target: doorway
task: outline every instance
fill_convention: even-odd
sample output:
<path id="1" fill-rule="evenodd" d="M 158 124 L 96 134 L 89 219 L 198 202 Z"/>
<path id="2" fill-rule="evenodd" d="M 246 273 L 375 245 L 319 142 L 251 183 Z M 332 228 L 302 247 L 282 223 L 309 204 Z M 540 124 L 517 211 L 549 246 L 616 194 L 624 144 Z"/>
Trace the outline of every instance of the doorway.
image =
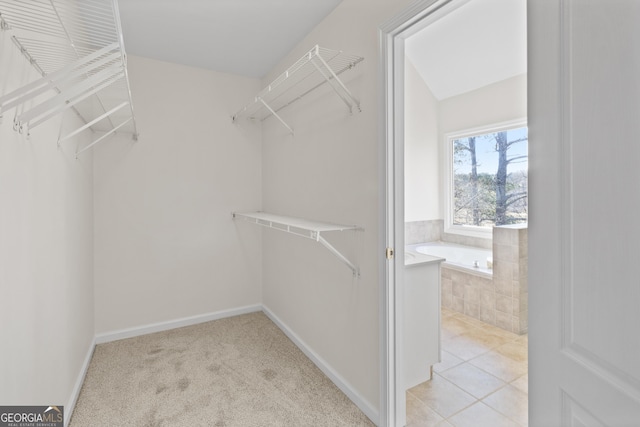
<path id="1" fill-rule="evenodd" d="M 485 34 L 474 33 L 473 13 L 462 13 L 478 7 L 479 2 L 465 0 L 421 1 L 404 14 L 382 27 L 383 53 L 387 60 L 385 88 L 386 103 L 392 112 L 385 124 L 386 138 L 394 143 L 386 145 L 387 173 L 386 189 L 387 193 L 387 212 L 389 223 L 394 226 L 387 226 L 387 241 L 395 249 L 396 257 L 387 265 L 386 278 L 390 285 L 385 290 L 384 308 L 387 321 L 385 328 L 391 332 L 388 348 L 395 348 L 395 354 L 385 353 L 388 370 L 383 386 L 392 391 L 387 394 L 383 391 L 383 408 L 389 408 L 385 415 L 387 425 L 406 425 L 407 421 L 406 407 L 415 407 L 420 392 L 424 401 L 427 397 L 424 389 L 405 394 L 403 382 L 403 354 L 405 325 L 403 325 L 404 277 L 405 244 L 415 243 L 415 237 L 404 234 L 407 221 L 442 222 L 426 226 L 431 230 L 448 227 L 443 212 L 445 199 L 442 181 L 446 178 L 444 171 L 433 172 L 433 168 L 441 167 L 446 160 L 443 143 L 445 131 L 475 130 L 490 125 L 503 125 L 507 122 L 526 120 L 526 62 L 517 70 L 504 70 L 505 66 L 499 67 L 506 75 L 497 76 L 485 70 L 473 72 L 473 66 L 481 66 L 483 58 L 468 56 L 480 53 L 478 47 L 465 54 L 459 46 L 447 46 L 453 39 L 479 41 Z M 412 114 L 405 99 L 405 89 L 411 72 L 420 77 L 432 96 L 431 104 L 446 103 L 451 111 L 452 99 L 486 86 L 511 79 L 511 83 L 524 88 L 524 111 L 520 110 L 511 117 L 497 118 L 494 108 L 486 108 L 466 116 L 466 120 L 459 120 L 463 114 L 457 115 L 458 122 L 453 126 L 450 120 L 429 136 L 433 145 L 426 150 L 431 156 L 422 165 L 428 165 L 432 189 L 428 190 L 430 202 L 420 212 L 411 198 L 421 190 L 415 187 L 425 184 L 425 177 L 408 176 L 409 163 L 405 164 L 406 154 L 415 148 L 415 133 L 406 124 Z M 459 360 L 458 368 L 448 373 L 449 379 L 436 368 L 435 378 L 460 390 L 460 385 L 451 380 L 460 375 L 466 383 L 471 371 L 479 376 L 479 380 L 497 387 L 485 393 L 476 389 L 468 396 L 470 400 L 452 413 L 442 409 L 426 422 L 442 421 L 469 406 L 503 387 L 519 385 L 508 383 L 514 378 L 499 378 L 486 366 L 482 368 L 466 360 Z M 492 350 L 508 342 L 515 347 L 523 342 L 517 336 L 501 330 L 446 307 L 443 311 L 443 332 L 449 339 L 456 331 L 466 335 L 488 330 L 492 343 L 487 350 Z M 421 49 L 435 55 L 438 50 L 449 60 L 462 60 L 448 64 L 440 57 L 436 60 L 441 67 L 428 67 L 429 60 L 434 61 L 433 56 L 426 60 L 426 66 L 415 59 L 415 40 L 429 37 L 436 41 L 430 48 Z M 463 86 L 450 77 L 465 69 L 465 63 L 474 78 L 481 77 L 478 81 L 462 77 Z M 449 34 L 435 35 L 423 35 L 439 27 L 450 29 Z M 521 55 L 526 58 L 526 13 L 521 27 L 525 40 Z M 451 30 L 453 16 L 461 16 L 457 29 Z M 417 405 L 425 407 L 423 415 L 429 418 L 430 405 Z M 473 241 L 473 236 L 458 235 L 454 237 Z M 442 360 L 441 367 L 451 362 L 451 352 L 447 352 L 449 361 Z M 486 15 L 476 17 L 479 22 L 488 22 Z M 410 156 L 411 162 L 419 161 L 413 150 Z M 495 10 L 480 12 L 495 17 Z M 526 10 L 526 1 L 509 3 L 520 3 L 520 7 Z M 521 73 L 525 73 L 524 81 L 516 81 Z M 522 357 L 522 348 L 518 348 L 518 357 Z M 507 16 L 507 23 L 517 25 Z M 412 54 L 414 61 L 406 60 Z M 440 71 L 441 78 L 434 77 Z M 422 117 L 424 125 L 428 118 Z M 490 407 L 484 403 L 480 408 Z M 483 42 L 492 46 L 496 43 Z M 488 33 L 495 28 L 488 27 Z M 437 158 L 434 163 L 434 151 Z"/>

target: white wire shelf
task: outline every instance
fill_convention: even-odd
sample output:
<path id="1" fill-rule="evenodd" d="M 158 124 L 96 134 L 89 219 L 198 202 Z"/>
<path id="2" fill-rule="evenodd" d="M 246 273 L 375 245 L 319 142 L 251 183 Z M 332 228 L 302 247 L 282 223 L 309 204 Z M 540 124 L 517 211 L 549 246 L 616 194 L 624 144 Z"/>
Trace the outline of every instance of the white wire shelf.
<path id="1" fill-rule="evenodd" d="M 72 108 L 85 124 L 74 131 L 59 137 L 58 144 L 88 129 L 103 134 L 89 144 L 76 150 L 76 156 L 116 132 L 131 134 L 137 140 L 137 131 L 127 71 L 127 65 L 117 0 L 84 0 L 80 2 L 70 2 L 66 0 L 32 0 L 26 1 L 0 0 L 0 31 L 10 32 L 12 41 L 42 77 L 35 81 L 0 97 L 0 117 L 9 110 L 15 109 L 14 129 L 21 133 L 26 133 L 53 117 Z"/>
<path id="2" fill-rule="evenodd" d="M 360 103 L 351 93 L 338 76 L 344 72 L 353 68 L 365 58 L 338 51 L 320 47 L 316 45 L 270 84 L 257 94 L 254 99 L 237 112 L 233 117 L 233 122 L 242 117 L 247 117 L 251 119 L 263 120 L 274 115 L 292 134 L 293 130 L 278 113 L 285 108 L 324 84 L 329 84 L 352 113 L 355 106 L 360 112 Z"/>
<path id="3" fill-rule="evenodd" d="M 247 212 L 239 213 L 233 212 L 233 219 L 242 219 L 261 226 L 285 232 L 314 240 L 322 244 L 326 248 L 335 256 L 352 270 L 354 276 L 360 276 L 359 268 L 332 245 L 321 235 L 324 233 L 329 232 L 355 230 L 353 231 L 363 230 L 359 227 L 354 225 L 344 225 L 322 222 L 312 221 L 300 218 L 277 215 L 263 212 Z"/>

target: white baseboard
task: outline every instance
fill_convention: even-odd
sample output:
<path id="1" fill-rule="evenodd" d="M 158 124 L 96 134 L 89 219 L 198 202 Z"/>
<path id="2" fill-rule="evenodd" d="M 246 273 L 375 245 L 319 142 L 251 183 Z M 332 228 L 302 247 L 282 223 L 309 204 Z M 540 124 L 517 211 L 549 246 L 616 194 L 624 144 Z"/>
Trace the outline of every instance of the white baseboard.
<path id="1" fill-rule="evenodd" d="M 89 347 L 82 366 L 76 381 L 70 397 L 64 409 L 65 417 L 64 422 L 64 426 L 67 427 L 69 423 L 83 384 L 88 370 L 89 365 L 93 355 L 96 344 L 96 340 L 94 336 Z"/>
<path id="2" fill-rule="evenodd" d="M 128 338 L 164 331 L 181 327 L 188 326 L 238 315 L 261 311 L 263 307 L 259 304 L 254 305 L 200 315 L 199 315 L 146 325 L 98 334 L 96 335 L 95 340 L 96 344 L 100 344 Z"/>
<path id="3" fill-rule="evenodd" d="M 315 365 L 362 411 L 374 424 L 379 425 L 379 411 L 368 401 L 363 397 L 343 378 L 323 359 L 319 356 L 302 340 L 267 307 L 263 305 L 262 310 Z"/>

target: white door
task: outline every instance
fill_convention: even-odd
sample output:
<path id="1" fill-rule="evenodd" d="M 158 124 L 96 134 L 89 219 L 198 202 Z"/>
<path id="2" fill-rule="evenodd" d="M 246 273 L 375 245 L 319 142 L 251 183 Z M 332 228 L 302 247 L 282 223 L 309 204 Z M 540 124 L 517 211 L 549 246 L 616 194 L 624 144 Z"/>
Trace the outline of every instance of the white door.
<path id="1" fill-rule="evenodd" d="M 529 407 L 530 426 L 640 426 L 640 242 L 640 0 L 531 0 L 528 6 L 529 63 L 529 161 L 530 173 L 529 254 Z"/>

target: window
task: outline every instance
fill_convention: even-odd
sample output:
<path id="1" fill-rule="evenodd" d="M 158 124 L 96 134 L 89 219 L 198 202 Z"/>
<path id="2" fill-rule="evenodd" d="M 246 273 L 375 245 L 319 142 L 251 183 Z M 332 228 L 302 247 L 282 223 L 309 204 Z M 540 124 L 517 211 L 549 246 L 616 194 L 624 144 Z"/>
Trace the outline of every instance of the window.
<path id="1" fill-rule="evenodd" d="M 483 129 L 448 135 L 446 139 L 448 158 L 448 192 L 445 205 L 445 226 L 447 232 L 489 237 L 493 226 L 526 223 L 528 207 L 527 196 L 528 166 L 528 137 L 526 123 L 521 122 L 513 124 L 489 127 Z"/>

